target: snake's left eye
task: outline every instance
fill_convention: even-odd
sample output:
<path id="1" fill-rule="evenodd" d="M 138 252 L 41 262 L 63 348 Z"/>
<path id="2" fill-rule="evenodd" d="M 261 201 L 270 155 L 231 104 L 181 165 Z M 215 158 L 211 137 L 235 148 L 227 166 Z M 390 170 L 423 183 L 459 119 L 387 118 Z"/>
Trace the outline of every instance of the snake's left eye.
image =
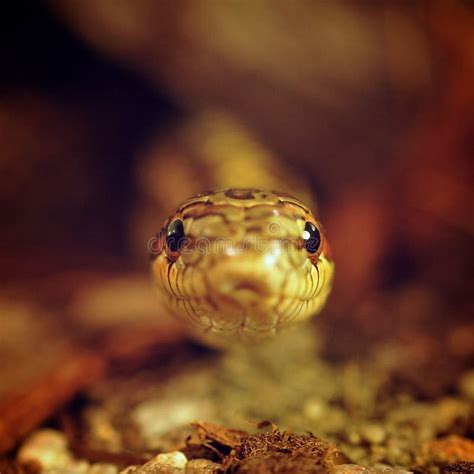
<path id="1" fill-rule="evenodd" d="M 318 249 L 320 248 L 321 242 L 321 235 L 319 230 L 313 222 L 307 221 L 303 232 L 304 245 L 309 254 L 313 254 L 317 253 Z"/>
<path id="2" fill-rule="evenodd" d="M 183 221 L 178 218 L 170 223 L 167 229 L 166 236 L 166 242 L 168 250 L 172 253 L 176 253 L 180 251 L 185 244 L 185 239 L 186 239 L 184 230 Z"/>

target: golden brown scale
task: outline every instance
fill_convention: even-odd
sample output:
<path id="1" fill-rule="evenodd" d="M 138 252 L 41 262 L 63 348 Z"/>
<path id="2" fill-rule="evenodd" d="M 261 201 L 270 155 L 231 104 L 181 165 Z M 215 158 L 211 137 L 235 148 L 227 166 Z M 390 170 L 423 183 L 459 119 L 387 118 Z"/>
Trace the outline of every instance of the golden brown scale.
<path id="1" fill-rule="evenodd" d="M 168 220 L 159 235 L 152 265 L 152 273 L 160 295 L 170 311 L 184 322 L 196 336 L 213 345 L 225 345 L 237 341 L 243 342 L 268 338 L 284 328 L 307 319 L 321 310 L 330 292 L 334 269 L 323 227 L 307 207 L 296 198 L 273 191 L 248 188 L 231 189 L 199 195 L 184 202 Z"/>

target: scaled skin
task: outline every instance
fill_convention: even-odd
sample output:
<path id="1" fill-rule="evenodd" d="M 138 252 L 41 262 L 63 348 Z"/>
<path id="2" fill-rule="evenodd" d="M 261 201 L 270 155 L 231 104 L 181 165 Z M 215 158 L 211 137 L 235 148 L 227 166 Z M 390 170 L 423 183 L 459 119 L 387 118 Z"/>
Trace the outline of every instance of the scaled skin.
<path id="1" fill-rule="evenodd" d="M 305 205 L 291 196 L 257 189 L 230 189 L 197 196 L 184 202 L 166 223 L 155 245 L 155 257 L 152 263 L 152 272 L 160 297 L 172 314 L 180 318 L 197 337 L 212 345 L 220 346 L 235 342 L 246 342 L 268 338 L 284 328 L 307 319 L 321 310 L 331 289 L 334 270 L 324 229 Z M 185 236 L 179 249 L 171 249 L 165 239 L 170 225 L 178 219 L 182 221 Z M 317 226 L 322 240 L 318 248 L 313 254 L 305 248 L 304 233 L 305 225 L 308 221 Z"/>

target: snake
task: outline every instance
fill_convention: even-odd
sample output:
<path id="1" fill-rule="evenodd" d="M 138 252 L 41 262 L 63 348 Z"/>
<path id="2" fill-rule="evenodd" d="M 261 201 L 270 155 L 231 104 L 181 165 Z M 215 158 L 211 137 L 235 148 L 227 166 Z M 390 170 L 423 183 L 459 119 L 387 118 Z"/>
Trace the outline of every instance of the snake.
<path id="1" fill-rule="evenodd" d="M 166 219 L 153 240 L 151 268 L 152 278 L 158 294 L 168 312 L 180 320 L 193 336 L 208 345 L 225 347 L 237 343 L 250 343 L 273 338 L 282 331 L 309 319 L 323 308 L 331 291 L 334 273 L 334 262 L 326 233 L 316 210 L 311 210 L 309 205 L 286 191 L 275 190 L 271 185 L 287 184 L 290 179 L 273 179 L 268 166 L 271 160 L 259 149 L 249 145 L 249 139 L 235 124 L 227 122 L 225 127 L 209 127 L 209 119 L 204 133 L 229 146 L 214 147 L 216 160 L 207 159 L 207 166 L 222 179 L 214 179 L 216 185 L 213 190 L 199 193 L 182 201 Z M 251 178 L 232 178 L 232 169 L 244 162 Z M 264 181 L 265 187 L 247 186 Z M 198 144 L 203 149 L 202 136 Z M 223 124 L 220 116 L 217 122 Z"/>

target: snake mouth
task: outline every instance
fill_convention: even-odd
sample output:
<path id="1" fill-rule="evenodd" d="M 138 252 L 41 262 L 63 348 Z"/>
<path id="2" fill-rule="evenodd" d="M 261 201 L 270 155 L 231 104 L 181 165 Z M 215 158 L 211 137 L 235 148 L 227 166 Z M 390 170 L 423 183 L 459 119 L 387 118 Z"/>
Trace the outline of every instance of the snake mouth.
<path id="1" fill-rule="evenodd" d="M 212 294 L 212 301 L 208 298 L 175 298 L 176 305 L 183 310 L 181 315 L 187 323 L 192 322 L 195 331 L 199 332 L 225 334 L 231 336 L 238 333 L 255 334 L 271 334 L 287 326 L 297 319 L 306 319 L 318 306 L 324 304 L 325 296 L 307 299 L 295 294 L 263 294 L 247 283 L 236 284 L 232 292 L 220 295 Z"/>

